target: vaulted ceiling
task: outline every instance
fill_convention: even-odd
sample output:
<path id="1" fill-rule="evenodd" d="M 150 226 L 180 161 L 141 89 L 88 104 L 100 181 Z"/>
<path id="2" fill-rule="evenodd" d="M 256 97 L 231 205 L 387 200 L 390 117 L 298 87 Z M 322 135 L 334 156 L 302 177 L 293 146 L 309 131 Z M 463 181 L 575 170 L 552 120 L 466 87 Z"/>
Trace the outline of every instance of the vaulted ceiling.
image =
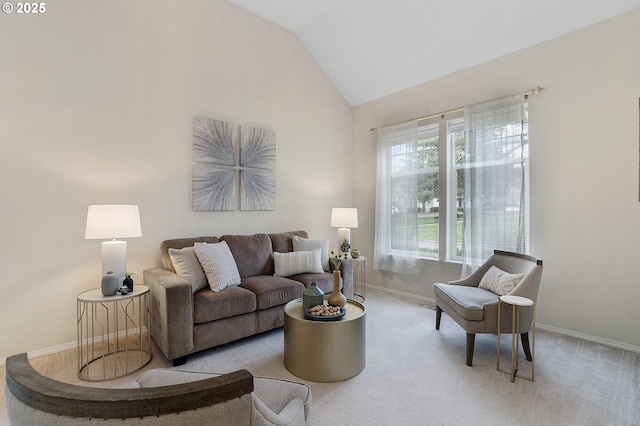
<path id="1" fill-rule="evenodd" d="M 355 106 L 445 75 L 565 34 L 640 7 L 640 0 L 353 0 L 228 0 L 294 33 L 304 45 L 350 104 Z"/>

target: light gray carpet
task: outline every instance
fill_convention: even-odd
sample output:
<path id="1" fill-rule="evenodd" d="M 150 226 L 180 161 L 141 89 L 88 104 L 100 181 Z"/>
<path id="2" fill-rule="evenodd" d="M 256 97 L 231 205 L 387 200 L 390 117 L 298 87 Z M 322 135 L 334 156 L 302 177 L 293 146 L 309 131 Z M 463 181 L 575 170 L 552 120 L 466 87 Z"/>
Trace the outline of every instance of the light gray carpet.
<path id="1" fill-rule="evenodd" d="M 640 425 L 640 354 L 634 353 L 559 335 L 538 331 L 536 338 L 536 379 L 534 383 L 521 379 L 511 384 L 509 376 L 496 371 L 496 335 L 477 335 L 473 368 L 465 365 L 465 332 L 444 313 L 440 331 L 435 330 L 435 310 L 416 301 L 368 290 L 365 304 L 367 308 L 367 365 L 361 374 L 347 381 L 329 384 L 308 382 L 313 392 L 313 424 L 318 425 L 610 425 Z M 283 330 L 279 329 L 191 356 L 183 369 L 223 373 L 245 368 L 256 376 L 269 376 L 303 381 L 290 374 L 283 364 Z M 503 334 L 502 345 L 504 367 L 509 367 L 510 337 Z M 521 360 L 522 374 L 529 374 L 531 364 Z"/>

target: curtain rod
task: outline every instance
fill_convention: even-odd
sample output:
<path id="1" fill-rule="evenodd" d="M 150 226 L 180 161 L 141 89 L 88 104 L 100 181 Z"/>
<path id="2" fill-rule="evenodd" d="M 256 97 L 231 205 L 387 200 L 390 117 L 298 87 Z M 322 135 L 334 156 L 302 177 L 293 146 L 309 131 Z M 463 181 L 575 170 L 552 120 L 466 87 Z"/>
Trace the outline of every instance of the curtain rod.
<path id="1" fill-rule="evenodd" d="M 407 120 L 397 123 L 370 129 L 370 132 L 376 132 L 380 129 L 400 124 L 409 123 L 407 122 L 422 120 L 432 118 L 443 115 L 450 114 L 456 112 L 463 111 L 465 107 L 461 107 L 437 113 L 426 116 L 419 117 Z M 515 94 L 518 95 L 527 96 L 531 94 L 538 94 L 544 90 L 543 87 L 537 86 L 537 87 Z M 505 97 L 496 98 L 489 101 L 494 101 L 508 96 L 504 96 Z M 510 96 L 514 95 L 509 95 Z"/>

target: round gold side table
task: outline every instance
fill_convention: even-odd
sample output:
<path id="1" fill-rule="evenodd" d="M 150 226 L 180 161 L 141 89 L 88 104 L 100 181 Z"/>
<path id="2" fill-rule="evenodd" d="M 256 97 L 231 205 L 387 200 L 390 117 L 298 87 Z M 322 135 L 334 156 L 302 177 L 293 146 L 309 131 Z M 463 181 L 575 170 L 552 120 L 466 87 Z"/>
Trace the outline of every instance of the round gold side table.
<path id="1" fill-rule="evenodd" d="M 297 299 L 288 303 L 284 309 L 284 364 L 288 371 L 300 378 L 315 382 L 333 382 L 342 381 L 356 376 L 364 369 L 366 362 L 366 310 L 363 304 L 351 299 L 347 300 L 345 316 L 338 320 L 332 321 L 318 321 L 305 319 L 302 304 L 302 299 Z"/>

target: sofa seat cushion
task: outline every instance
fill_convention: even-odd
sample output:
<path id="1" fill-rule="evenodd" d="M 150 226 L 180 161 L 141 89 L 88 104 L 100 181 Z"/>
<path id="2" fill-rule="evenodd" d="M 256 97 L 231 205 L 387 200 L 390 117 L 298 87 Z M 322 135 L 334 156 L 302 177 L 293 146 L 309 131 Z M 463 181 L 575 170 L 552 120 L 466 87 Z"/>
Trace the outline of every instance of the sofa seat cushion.
<path id="1" fill-rule="evenodd" d="M 252 292 L 238 286 L 230 286 L 218 292 L 207 289 L 200 290 L 193 295 L 194 307 L 194 324 L 204 323 L 230 317 L 255 311 L 257 306 L 256 295 Z"/>
<path id="2" fill-rule="evenodd" d="M 333 274 L 325 272 L 326 273 L 309 273 L 299 274 L 288 277 L 289 279 L 297 281 L 304 284 L 305 288 L 308 288 L 312 282 L 316 282 L 317 285 L 325 294 L 333 292 Z M 340 282 L 340 286 L 342 289 L 342 278 Z"/>
<path id="3" fill-rule="evenodd" d="M 305 287 L 302 283 L 286 278 L 269 275 L 259 275 L 255 276 L 243 278 L 240 287 L 248 290 L 255 294 L 256 298 L 257 310 L 264 310 L 276 306 L 283 305 L 294 299 L 302 297 Z"/>
<path id="4" fill-rule="evenodd" d="M 254 234 L 252 235 L 224 235 L 219 239 L 226 242 L 229 247 L 237 266 L 241 278 L 250 277 L 258 275 L 274 275 L 274 269 L 272 255 L 273 252 L 271 239 L 268 234 Z"/>
<path id="5" fill-rule="evenodd" d="M 484 304 L 497 302 L 499 296 L 487 290 L 476 287 L 457 285 L 452 285 L 440 283 L 434 284 L 434 292 L 436 296 L 436 301 L 441 300 L 454 310 L 461 316 L 467 320 L 474 321 L 482 321 L 484 318 Z"/>

